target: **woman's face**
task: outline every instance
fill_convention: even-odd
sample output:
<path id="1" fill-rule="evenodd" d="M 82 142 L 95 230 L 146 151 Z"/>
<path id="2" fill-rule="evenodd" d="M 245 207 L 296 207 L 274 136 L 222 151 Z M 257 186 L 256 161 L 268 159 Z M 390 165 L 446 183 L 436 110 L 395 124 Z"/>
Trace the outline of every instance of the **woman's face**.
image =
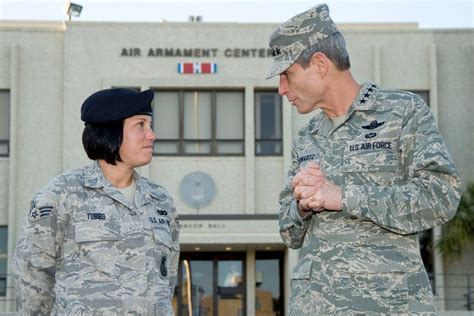
<path id="1" fill-rule="evenodd" d="M 135 115 L 124 120 L 123 129 L 123 140 L 119 150 L 120 156 L 124 164 L 132 168 L 139 167 L 147 164 L 151 161 L 153 153 L 153 145 L 156 137 L 151 127 L 152 123 L 151 116 L 145 115 Z"/>

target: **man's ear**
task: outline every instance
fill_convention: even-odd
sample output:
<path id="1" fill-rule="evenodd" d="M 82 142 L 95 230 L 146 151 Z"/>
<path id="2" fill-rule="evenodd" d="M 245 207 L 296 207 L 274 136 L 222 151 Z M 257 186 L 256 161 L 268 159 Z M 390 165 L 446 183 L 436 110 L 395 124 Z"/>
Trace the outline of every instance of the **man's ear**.
<path id="1" fill-rule="evenodd" d="M 324 53 L 319 52 L 315 52 L 317 53 L 314 53 L 310 61 L 310 65 L 318 72 L 322 75 L 324 76 L 328 70 L 329 66 L 329 60 Z"/>

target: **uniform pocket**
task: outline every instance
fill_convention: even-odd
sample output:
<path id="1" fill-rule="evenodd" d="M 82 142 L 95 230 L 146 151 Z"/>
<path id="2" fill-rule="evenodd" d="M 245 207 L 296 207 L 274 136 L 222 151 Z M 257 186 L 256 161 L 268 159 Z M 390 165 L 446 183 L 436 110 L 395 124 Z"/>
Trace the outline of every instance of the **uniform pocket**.
<path id="1" fill-rule="evenodd" d="M 171 249 L 172 245 L 172 239 L 170 227 L 166 225 L 160 224 L 162 225 L 153 225 L 152 227 L 155 243 L 163 246 L 169 249 Z"/>
<path id="2" fill-rule="evenodd" d="M 97 278 L 103 281 L 120 278 L 120 270 L 115 264 L 120 256 L 120 252 L 116 246 L 121 239 L 120 230 L 120 225 L 114 222 L 90 221 L 92 222 L 79 222 L 75 224 L 75 236 L 74 240 L 79 253 L 79 257 L 76 265 L 69 267 L 69 272 L 74 269 L 77 268 L 82 275 L 89 275 L 91 279 Z"/>
<path id="3" fill-rule="evenodd" d="M 345 150 L 343 160 L 343 172 L 375 172 L 394 171 L 397 169 L 398 161 L 397 152 L 395 148 L 392 148 L 389 150 L 357 151 Z"/>
<path id="4" fill-rule="evenodd" d="M 166 224 L 166 220 L 162 220 L 152 225 L 153 236 L 155 244 L 155 252 L 154 256 L 156 264 L 156 268 L 155 268 L 157 279 L 157 283 L 162 283 L 164 279 L 166 287 L 170 286 L 169 285 L 170 267 L 170 258 L 172 247 L 172 239 L 171 235 L 170 226 Z"/>
<path id="5" fill-rule="evenodd" d="M 74 239 L 76 243 L 90 242 L 99 241 L 116 241 L 120 239 L 120 225 L 115 222 L 91 221 L 86 222 L 77 222 L 75 225 L 75 237 Z"/>
<path id="6" fill-rule="evenodd" d="M 311 311 L 315 311 L 315 303 L 316 301 L 311 292 L 311 277 L 312 261 L 302 261 L 297 264 L 291 277 L 291 294 L 289 304 L 290 308 L 289 315 L 311 315 Z"/>
<path id="7" fill-rule="evenodd" d="M 370 265 L 366 266 L 359 264 L 351 264 L 349 270 L 352 298 L 355 310 L 358 311 L 394 314 L 401 313 L 408 313 L 408 293 L 407 276 L 402 264 L 398 264 L 395 262 L 388 264 L 380 261 L 374 257 L 371 260 Z M 354 258 L 353 263 L 358 261 Z M 368 253 L 367 257 L 371 256 Z"/>
<path id="8" fill-rule="evenodd" d="M 394 142 L 386 142 L 380 141 L 381 144 L 390 144 L 390 148 L 374 149 L 368 150 L 360 149 L 362 145 L 358 144 L 349 145 L 344 152 L 342 171 L 344 174 L 346 184 L 351 184 L 358 185 L 371 183 L 383 186 L 388 185 L 396 179 L 398 167 L 398 157 Z"/>
<path id="9" fill-rule="evenodd" d="M 123 315 L 122 303 L 121 300 L 104 298 L 105 299 L 83 299 L 71 300 L 67 303 L 65 313 L 67 315 L 96 315 L 100 316 L 111 315 Z"/>
<path id="10" fill-rule="evenodd" d="M 397 313 L 408 313 L 409 308 L 408 297 L 408 290 L 406 273 L 403 271 L 390 271 L 390 269 L 378 269 L 382 271 L 372 272 L 359 272 L 351 273 L 352 293 L 352 300 L 354 310 L 362 312 L 371 312 L 392 314 Z"/>
<path id="11" fill-rule="evenodd" d="M 360 164 L 361 159 L 360 161 L 359 159 L 359 164 L 355 164 L 354 162 L 350 161 L 343 165 L 343 167 L 342 171 L 346 173 L 368 172 L 370 173 L 373 172 L 394 172 L 398 169 L 396 164 L 377 164 L 371 165 L 367 162 Z"/>
<path id="12" fill-rule="evenodd" d="M 174 312 L 170 303 L 168 302 L 160 302 L 153 305 L 154 310 L 149 310 L 147 311 L 147 315 L 166 316 L 174 315 Z"/>

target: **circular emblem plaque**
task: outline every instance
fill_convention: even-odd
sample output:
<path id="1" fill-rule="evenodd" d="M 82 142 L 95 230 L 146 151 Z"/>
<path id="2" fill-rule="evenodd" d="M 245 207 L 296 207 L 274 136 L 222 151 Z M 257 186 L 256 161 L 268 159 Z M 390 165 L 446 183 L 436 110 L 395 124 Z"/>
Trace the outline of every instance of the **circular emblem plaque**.
<path id="1" fill-rule="evenodd" d="M 198 172 L 193 172 L 186 175 L 181 182 L 180 187 L 180 195 L 185 204 L 193 208 L 202 208 L 208 206 L 211 202 L 214 197 L 215 193 L 215 185 L 213 180 L 207 173 L 196 171 Z"/>

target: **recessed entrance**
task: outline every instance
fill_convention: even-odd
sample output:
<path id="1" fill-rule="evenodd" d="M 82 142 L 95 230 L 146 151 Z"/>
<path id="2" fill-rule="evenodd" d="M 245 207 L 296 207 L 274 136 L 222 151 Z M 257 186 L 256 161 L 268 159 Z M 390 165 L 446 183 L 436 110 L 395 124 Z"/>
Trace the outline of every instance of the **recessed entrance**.
<path id="1" fill-rule="evenodd" d="M 189 316 L 246 316 L 246 290 L 245 282 L 246 278 L 245 263 L 246 253 L 233 252 L 220 253 L 216 252 L 208 253 L 187 253 L 185 252 L 181 253 L 178 273 L 178 284 L 173 303 L 176 315 Z"/>

